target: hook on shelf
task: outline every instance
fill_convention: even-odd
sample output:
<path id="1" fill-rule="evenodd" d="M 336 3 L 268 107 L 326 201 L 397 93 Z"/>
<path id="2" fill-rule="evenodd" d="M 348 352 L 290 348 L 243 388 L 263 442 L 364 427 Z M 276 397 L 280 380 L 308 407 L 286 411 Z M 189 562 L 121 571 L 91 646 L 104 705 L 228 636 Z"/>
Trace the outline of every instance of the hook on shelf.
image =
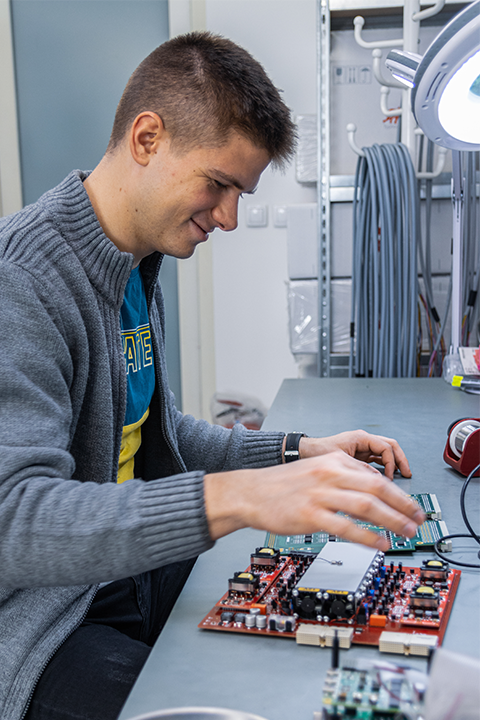
<path id="1" fill-rule="evenodd" d="M 447 148 L 441 146 L 437 146 L 438 150 L 437 161 L 434 170 L 430 172 L 426 171 L 427 172 L 416 171 L 416 175 L 417 179 L 433 179 L 439 176 L 442 172 L 444 168 L 445 164 L 446 157 L 448 150 Z M 423 131 L 418 126 L 415 130 L 415 135 L 424 135 Z"/>
<path id="2" fill-rule="evenodd" d="M 418 12 L 414 13 L 411 19 L 418 22 L 422 20 L 433 16 L 440 12 L 443 8 L 445 4 L 445 0 L 437 0 L 434 5 Z"/>
<path id="3" fill-rule="evenodd" d="M 386 86 L 381 86 L 381 96 L 380 105 L 382 113 L 387 117 L 397 117 L 402 115 L 402 108 L 389 109 L 387 106 L 387 98 L 390 92 L 390 88 Z"/>
<path id="4" fill-rule="evenodd" d="M 365 21 L 363 16 L 356 16 L 353 21 L 354 25 L 354 37 L 358 45 L 364 48 L 373 48 L 390 47 L 403 46 L 404 42 L 403 38 L 394 40 L 388 40 L 368 42 L 363 39 L 361 34 Z"/>
<path id="5" fill-rule="evenodd" d="M 354 123 L 349 123 L 346 128 L 347 132 L 348 141 L 350 146 L 355 153 L 361 157 L 365 157 L 365 154 L 361 148 L 357 146 L 355 139 L 355 135 L 357 128 Z"/>

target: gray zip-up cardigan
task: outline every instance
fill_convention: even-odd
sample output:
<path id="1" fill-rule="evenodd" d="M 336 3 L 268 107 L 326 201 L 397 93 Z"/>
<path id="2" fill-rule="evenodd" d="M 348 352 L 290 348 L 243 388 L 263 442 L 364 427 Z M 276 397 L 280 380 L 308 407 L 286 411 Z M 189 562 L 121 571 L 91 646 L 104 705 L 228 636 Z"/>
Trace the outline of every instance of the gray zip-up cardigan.
<path id="1" fill-rule="evenodd" d="M 153 254 L 140 263 L 148 299 L 157 384 L 135 469 L 136 479 L 117 486 L 116 475 L 126 400 L 126 378 L 119 322 L 123 291 L 133 265 L 133 255 L 120 252 L 102 231 L 83 185 L 84 174 L 77 170 L 33 205 L 0 221 L 0 717 L 4 720 L 21 720 L 37 680 L 51 656 L 84 617 L 100 582 L 129 576 L 181 559 L 194 556 L 212 547 L 204 508 L 203 473 L 280 463 L 283 433 L 254 432 L 239 426 L 230 431 L 178 413 L 168 387 L 164 348 L 164 310 L 158 275 L 162 255 Z"/>

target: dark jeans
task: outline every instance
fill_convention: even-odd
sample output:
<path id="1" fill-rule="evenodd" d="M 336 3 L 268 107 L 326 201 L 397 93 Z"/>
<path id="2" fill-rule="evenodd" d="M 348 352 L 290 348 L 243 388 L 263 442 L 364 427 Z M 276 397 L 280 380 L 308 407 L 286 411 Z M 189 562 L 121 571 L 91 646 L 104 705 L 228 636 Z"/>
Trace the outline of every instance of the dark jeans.
<path id="1" fill-rule="evenodd" d="M 99 590 L 83 623 L 63 644 L 50 661 L 37 684 L 25 720 L 116 720 L 129 693 L 168 617 L 196 560 L 192 559 L 172 564 L 135 577 L 113 582 Z"/>

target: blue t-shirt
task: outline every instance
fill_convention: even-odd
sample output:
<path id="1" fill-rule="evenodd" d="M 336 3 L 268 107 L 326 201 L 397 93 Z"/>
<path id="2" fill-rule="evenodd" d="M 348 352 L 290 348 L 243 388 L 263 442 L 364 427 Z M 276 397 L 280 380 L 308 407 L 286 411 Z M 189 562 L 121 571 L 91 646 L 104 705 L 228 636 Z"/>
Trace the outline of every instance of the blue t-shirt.
<path id="1" fill-rule="evenodd" d="M 133 477 L 134 456 L 140 446 L 141 440 L 141 426 L 148 416 L 149 407 L 155 386 L 155 378 L 150 329 L 145 291 L 139 265 L 132 270 L 125 289 L 124 299 L 120 314 L 120 320 L 127 378 L 127 405 L 122 438 L 122 443 L 119 464 L 118 482 L 123 482 Z"/>

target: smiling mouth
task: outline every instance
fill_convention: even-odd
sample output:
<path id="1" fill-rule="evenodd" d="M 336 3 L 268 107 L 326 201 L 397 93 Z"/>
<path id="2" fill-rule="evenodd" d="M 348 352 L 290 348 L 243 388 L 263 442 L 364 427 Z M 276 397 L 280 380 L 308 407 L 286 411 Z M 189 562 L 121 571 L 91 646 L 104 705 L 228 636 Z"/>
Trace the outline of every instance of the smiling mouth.
<path id="1" fill-rule="evenodd" d="M 192 218 L 191 217 L 192 222 L 204 233 L 207 238 L 208 238 L 208 235 L 212 232 L 214 228 L 212 229 L 206 229 L 204 228 L 197 222 Z"/>

